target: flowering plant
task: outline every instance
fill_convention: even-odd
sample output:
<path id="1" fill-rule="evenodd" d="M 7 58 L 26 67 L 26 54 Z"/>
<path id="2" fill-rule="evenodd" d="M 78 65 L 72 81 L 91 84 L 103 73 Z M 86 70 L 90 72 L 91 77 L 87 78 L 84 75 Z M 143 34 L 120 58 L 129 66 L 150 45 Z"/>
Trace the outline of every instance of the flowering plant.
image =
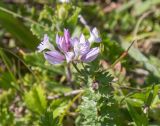
<path id="1" fill-rule="evenodd" d="M 3 0 L 0 5 L 0 28 L 1 26 L 0 36 L 0 126 L 66 126 L 127 126 L 131 125 L 138 126 L 146 126 L 150 125 L 159 126 L 160 122 L 160 101 L 159 97 L 160 91 L 160 64 L 158 47 L 160 42 L 159 35 L 160 27 L 159 0 L 153 0 L 153 4 L 150 0 L 139 0 L 138 4 L 133 0 L 115 0 L 105 0 L 105 6 L 103 0 L 96 1 L 90 0 L 81 1 L 73 0 L 38 0 L 31 2 L 16 0 Z M 44 62 L 49 62 L 49 65 L 44 65 Z M 102 32 L 101 36 L 100 35 L 97 28 Z M 132 46 L 135 40 L 136 47 Z M 101 56 L 94 62 L 100 53 Z M 95 25 L 98 27 L 91 29 Z M 29 25 L 32 25 L 29 31 Z M 132 40 L 131 44 L 127 43 Z M 26 5 L 22 6 L 23 2 Z"/>
<path id="2" fill-rule="evenodd" d="M 78 37 L 71 38 L 70 35 L 69 31 L 68 29 L 64 29 L 64 36 L 59 36 L 57 33 L 56 38 L 56 42 L 58 49 L 58 50 L 49 42 L 49 38 L 45 33 L 43 40 L 39 45 L 38 48 L 39 52 L 41 52 L 47 49 L 49 50 L 44 52 L 44 56 L 47 61 L 52 64 L 59 64 L 65 61 L 65 59 L 67 63 L 74 62 L 90 62 L 94 60 L 98 55 L 100 50 L 99 47 L 97 47 L 91 48 L 92 41 L 93 42 L 97 42 L 97 43 L 101 42 L 101 38 L 100 37 L 97 29 L 95 28 L 94 27 L 92 31 L 90 31 L 90 36 L 88 40 L 86 40 L 84 35 L 82 34 Z"/>

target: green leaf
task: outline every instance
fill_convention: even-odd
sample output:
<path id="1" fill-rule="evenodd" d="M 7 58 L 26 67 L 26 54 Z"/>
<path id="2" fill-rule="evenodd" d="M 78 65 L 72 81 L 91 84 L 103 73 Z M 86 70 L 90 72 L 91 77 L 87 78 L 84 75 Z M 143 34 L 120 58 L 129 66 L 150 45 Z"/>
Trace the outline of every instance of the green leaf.
<path id="1" fill-rule="evenodd" d="M 30 91 L 25 93 L 24 99 L 26 104 L 28 108 L 37 113 L 41 114 L 45 112 L 47 106 L 47 102 L 44 93 L 45 95 L 44 89 L 40 86 L 36 86 L 38 87 L 32 87 L 34 88 Z"/>
<path id="2" fill-rule="evenodd" d="M 5 72 L 1 75 L 0 80 L 0 88 L 7 89 L 11 88 L 12 87 L 13 87 L 11 83 L 13 81 L 12 77 L 9 72 Z"/>
<path id="3" fill-rule="evenodd" d="M 131 104 L 133 105 L 131 106 L 138 107 L 139 107 L 143 105 L 144 103 L 142 100 L 133 98 L 126 98 L 126 101 Z"/>
<path id="4" fill-rule="evenodd" d="M 44 65 L 45 61 L 44 56 L 43 57 L 42 53 L 29 53 L 25 55 L 24 54 L 24 59 L 27 64 L 33 66 L 40 67 L 41 69 L 51 71 L 57 74 L 65 74 L 62 70 L 62 68 L 61 67 L 57 68 L 56 67 L 58 66 L 53 66 L 52 64 L 52 68 L 50 65 Z"/>
<path id="5" fill-rule="evenodd" d="M 84 119 L 81 119 L 85 121 L 82 122 L 80 121 L 78 125 L 87 126 L 99 126 L 98 121 L 97 114 L 96 101 L 94 101 L 94 100 L 87 97 L 82 97 L 83 100 L 82 105 L 81 103 L 79 110 L 80 108 L 80 113 L 82 118 Z"/>
<path id="6" fill-rule="evenodd" d="M 6 55 L 3 49 L 0 48 L 0 57 L 4 63 L 8 71 L 8 76 L 6 73 L 6 76 L 2 75 L 2 78 L 0 80 L 1 81 L 3 82 L 1 83 L 8 82 L 8 84 L 6 86 L 8 85 L 9 87 L 9 85 L 15 88 L 18 89 L 19 89 L 19 87 L 16 83 L 17 83 L 15 73 L 13 73 L 12 69 L 13 65 L 9 57 L 9 56 Z M 8 77 L 8 78 L 5 77 L 9 76 Z M 5 79 L 7 80 L 2 80 Z M 12 82 L 13 82 L 15 83 L 11 83 Z"/>
<path id="7" fill-rule="evenodd" d="M 152 86 L 146 100 L 145 105 L 148 107 L 150 107 L 152 104 L 154 100 L 157 95 L 159 90 L 159 86 L 157 85 L 152 85 Z"/>
<path id="8" fill-rule="evenodd" d="M 68 106 L 68 102 L 64 99 L 56 99 L 58 100 L 54 100 L 51 104 L 51 108 L 55 111 L 53 111 L 54 118 L 55 118 L 61 115 L 67 107 Z"/>
<path id="9" fill-rule="evenodd" d="M 35 49 L 38 44 L 38 40 L 39 41 L 35 36 L 34 37 L 28 28 L 21 22 L 15 17 L 9 13 L 13 13 L 8 10 L 2 7 L 0 7 L 0 24 L 18 40 L 25 46 L 30 49 Z"/>
<path id="10" fill-rule="evenodd" d="M 154 94 L 154 85 L 153 85 L 151 90 L 150 91 L 149 95 L 146 101 L 147 108 L 148 107 L 150 106 L 152 102 L 154 97 L 153 98 Z"/>
<path id="11" fill-rule="evenodd" d="M 74 12 L 72 16 L 70 17 L 69 18 L 67 21 L 68 26 L 73 27 L 75 27 L 77 23 L 78 19 L 78 16 L 81 10 L 81 9 L 77 7 Z"/>
<path id="12" fill-rule="evenodd" d="M 0 115 L 1 121 L 0 122 L 0 126 L 13 126 L 14 118 L 13 112 L 12 114 L 11 111 L 6 107 L 2 108 L 1 106 Z"/>
<path id="13" fill-rule="evenodd" d="M 137 126 L 141 126 L 141 121 L 139 120 L 140 118 L 140 116 L 132 106 L 130 103 L 127 103 L 127 107 L 130 114 L 130 115 Z"/>
<path id="14" fill-rule="evenodd" d="M 41 117 L 40 122 L 40 126 L 57 126 L 57 119 L 54 119 L 53 117 L 53 113 L 51 112 L 45 112 Z"/>
<path id="15" fill-rule="evenodd" d="M 142 111 L 140 115 L 135 108 L 129 103 L 127 101 L 127 108 L 129 112 L 129 113 L 136 125 L 136 126 L 148 126 L 147 123 L 148 125 L 148 121 L 147 118 L 143 112 Z"/>

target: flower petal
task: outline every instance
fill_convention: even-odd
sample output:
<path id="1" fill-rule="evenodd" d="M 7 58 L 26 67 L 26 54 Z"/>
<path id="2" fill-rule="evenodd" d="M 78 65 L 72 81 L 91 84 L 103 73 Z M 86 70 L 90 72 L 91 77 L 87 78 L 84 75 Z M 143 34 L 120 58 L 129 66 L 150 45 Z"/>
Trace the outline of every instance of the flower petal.
<path id="1" fill-rule="evenodd" d="M 64 29 L 64 36 L 66 44 L 68 49 L 70 48 L 70 34 L 68 29 Z"/>
<path id="2" fill-rule="evenodd" d="M 66 42 L 64 37 L 59 37 L 58 45 L 59 49 L 63 52 L 67 52 L 68 50 L 68 46 Z"/>
<path id="3" fill-rule="evenodd" d="M 73 42 L 71 42 L 73 46 L 76 58 L 77 57 L 80 55 L 83 55 L 87 53 L 89 51 L 90 47 L 90 43 L 87 41 L 85 39 L 84 35 L 82 34 L 79 39 L 77 38 L 72 39 Z"/>
<path id="4" fill-rule="evenodd" d="M 60 38 L 58 34 L 56 34 L 56 43 L 59 49 L 60 46 L 59 43 L 60 39 L 59 41 Z"/>
<path id="5" fill-rule="evenodd" d="M 80 39 L 80 43 L 85 43 L 86 42 L 85 37 L 83 34 L 81 34 Z"/>
<path id="6" fill-rule="evenodd" d="M 86 54 L 81 57 L 81 60 L 84 62 L 90 62 L 94 60 L 95 60 L 99 53 L 99 48 L 97 47 L 90 49 L 90 51 Z"/>
<path id="7" fill-rule="evenodd" d="M 74 38 L 73 38 L 70 40 L 72 48 L 75 48 L 73 47 L 79 43 L 79 39 L 76 37 Z"/>
<path id="8" fill-rule="evenodd" d="M 79 40 L 76 36 L 76 38 L 71 39 L 71 44 L 73 49 L 75 53 L 76 58 L 77 57 L 79 53 Z"/>
<path id="9" fill-rule="evenodd" d="M 52 64 L 59 64 L 63 62 L 65 58 L 61 53 L 55 50 L 51 51 L 48 51 L 44 53 L 44 56 L 47 61 Z"/>
<path id="10" fill-rule="evenodd" d="M 99 43 L 100 42 L 102 41 L 99 35 L 99 33 L 96 27 L 95 28 L 94 27 L 92 31 L 90 31 L 90 38 L 88 39 L 90 43 L 95 42 Z"/>
<path id="11" fill-rule="evenodd" d="M 48 38 L 47 34 L 45 34 L 43 40 L 39 45 L 38 47 L 37 47 L 39 52 L 41 52 L 46 49 L 53 50 L 54 50 L 54 46 L 49 42 L 49 36 Z"/>
<path id="12" fill-rule="evenodd" d="M 87 40 L 85 43 L 80 43 L 79 46 L 79 54 L 82 55 L 86 54 L 90 49 L 90 44 Z"/>
<path id="13" fill-rule="evenodd" d="M 90 48 L 90 43 L 89 42 L 85 40 L 85 36 L 82 34 L 80 37 L 79 47 L 80 55 L 86 54 L 89 50 Z"/>
<path id="14" fill-rule="evenodd" d="M 72 52 L 66 52 L 65 54 L 67 63 L 71 62 L 74 58 L 74 53 Z"/>
<path id="15" fill-rule="evenodd" d="M 58 33 L 56 36 L 56 42 L 59 49 L 63 52 L 67 52 L 69 50 L 70 46 L 70 34 L 68 30 L 69 29 L 64 29 L 64 36 L 58 36 Z"/>

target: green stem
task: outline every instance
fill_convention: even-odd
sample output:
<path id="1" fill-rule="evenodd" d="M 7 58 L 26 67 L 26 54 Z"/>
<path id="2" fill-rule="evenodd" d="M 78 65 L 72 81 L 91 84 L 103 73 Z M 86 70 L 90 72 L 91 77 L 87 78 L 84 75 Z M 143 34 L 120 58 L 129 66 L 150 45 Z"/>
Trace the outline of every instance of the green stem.
<path id="1" fill-rule="evenodd" d="M 84 65 L 82 61 L 81 64 L 86 73 L 89 74 L 89 71 L 87 69 L 86 70 Z"/>
<path id="2" fill-rule="evenodd" d="M 72 76 L 70 66 L 70 64 L 67 64 L 66 71 L 66 75 L 68 83 L 71 83 L 72 81 Z"/>
<path id="3" fill-rule="evenodd" d="M 64 117 L 69 110 L 70 108 L 77 99 L 81 96 L 83 92 L 81 92 L 73 98 L 72 101 L 70 101 L 68 105 L 64 111 L 61 117 L 60 116 L 59 124 L 60 126 L 63 122 Z"/>
<path id="4" fill-rule="evenodd" d="M 74 67 L 77 71 L 79 73 L 82 75 L 83 75 L 81 71 L 80 71 L 75 63 L 72 63 Z"/>

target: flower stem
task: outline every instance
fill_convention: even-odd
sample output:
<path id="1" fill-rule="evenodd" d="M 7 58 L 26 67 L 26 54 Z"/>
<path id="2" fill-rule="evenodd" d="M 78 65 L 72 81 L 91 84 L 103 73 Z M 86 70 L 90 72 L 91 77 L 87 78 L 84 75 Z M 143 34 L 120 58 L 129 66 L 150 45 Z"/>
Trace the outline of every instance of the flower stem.
<path id="1" fill-rule="evenodd" d="M 81 64 L 84 70 L 88 75 L 89 73 L 89 72 L 85 67 L 82 61 Z"/>
<path id="2" fill-rule="evenodd" d="M 79 73 L 82 75 L 83 75 L 81 71 L 80 71 L 75 63 L 72 63 L 74 67 L 77 71 Z"/>
<path id="3" fill-rule="evenodd" d="M 72 76 L 70 66 L 70 64 L 67 64 L 66 71 L 66 75 L 68 83 L 71 83 L 72 81 Z"/>

